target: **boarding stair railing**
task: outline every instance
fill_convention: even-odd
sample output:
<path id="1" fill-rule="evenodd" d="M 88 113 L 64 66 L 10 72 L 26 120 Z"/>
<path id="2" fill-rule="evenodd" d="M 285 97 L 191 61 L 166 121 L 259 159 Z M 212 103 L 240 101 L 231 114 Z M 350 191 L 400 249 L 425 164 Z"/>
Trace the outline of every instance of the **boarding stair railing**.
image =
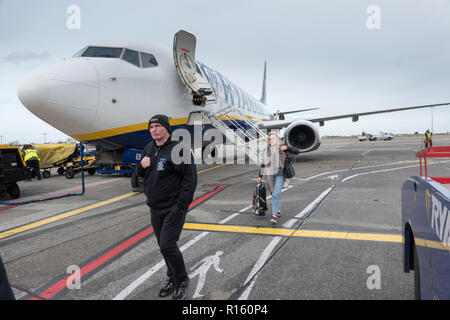
<path id="1" fill-rule="evenodd" d="M 260 153 L 266 145 L 267 137 L 267 133 L 257 127 L 257 123 L 250 120 L 240 110 L 228 104 L 227 106 L 214 112 L 204 112 L 205 116 L 208 117 L 212 125 L 217 129 L 242 152 L 254 163 L 260 163 Z"/>

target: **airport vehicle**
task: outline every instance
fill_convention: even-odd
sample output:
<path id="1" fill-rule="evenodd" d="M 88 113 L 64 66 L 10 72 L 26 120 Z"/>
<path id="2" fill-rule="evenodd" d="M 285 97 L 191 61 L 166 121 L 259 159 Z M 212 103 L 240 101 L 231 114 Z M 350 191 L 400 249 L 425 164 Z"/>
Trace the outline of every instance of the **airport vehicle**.
<path id="1" fill-rule="evenodd" d="M 382 140 L 386 141 L 392 140 L 394 137 L 395 136 L 391 133 L 385 133 L 381 132 L 378 134 L 370 134 L 362 132 L 364 133 L 358 137 L 358 140 L 361 141 L 368 141 L 366 140 L 373 141 Z"/>
<path id="2" fill-rule="evenodd" d="M 217 71 L 196 60 L 196 37 L 180 29 L 174 36 L 173 48 L 147 43 L 135 44 L 117 41 L 86 46 L 71 58 L 32 72 L 19 86 L 18 95 L 22 104 L 36 116 L 75 139 L 97 147 L 99 164 L 103 162 L 103 157 L 116 157 L 122 163 L 137 163 L 141 150 L 152 139 L 147 129 L 149 116 L 160 113 L 168 115 L 173 129 L 187 129 L 195 139 L 195 128 L 200 126 L 203 139 L 207 130 L 213 127 L 218 129 L 233 142 L 234 134 L 225 131 L 230 128 L 234 131 L 247 132 L 255 130 L 286 128 L 283 140 L 303 152 L 309 152 L 317 149 L 321 143 L 318 125 L 323 126 L 326 121 L 349 118 L 355 123 L 362 116 L 390 112 L 449 105 L 445 103 L 387 109 L 332 116 L 286 119 L 285 115 L 310 109 L 282 112 L 266 105 L 266 63 L 264 69 L 262 96 L 257 100 Z"/>
<path id="3" fill-rule="evenodd" d="M 65 163 L 72 161 L 72 157 L 76 157 L 78 151 L 76 143 L 71 143 L 67 144 L 32 144 L 38 152 L 40 159 L 39 165 L 40 169 L 44 169 L 42 174 L 43 178 L 49 178 L 51 174 L 50 169 L 54 167 L 58 167 L 58 173 L 63 175 Z"/>
<path id="4" fill-rule="evenodd" d="M 394 134 L 392 133 L 384 133 L 382 137 L 383 140 L 387 140 L 389 141 L 393 139 L 394 139 Z"/>
<path id="5" fill-rule="evenodd" d="M 66 163 L 65 168 L 62 172 L 67 179 L 73 179 L 76 173 L 81 172 L 81 169 L 86 170 L 90 175 L 94 175 L 96 172 L 97 166 L 96 162 L 95 151 L 87 151 L 83 156 L 82 160 L 80 155 L 71 161 Z"/>
<path id="6" fill-rule="evenodd" d="M 427 159 L 450 157 L 450 147 L 432 147 L 422 150 L 415 155 L 420 158 L 420 175 L 409 178 L 402 187 L 402 217 L 404 252 L 404 272 L 408 273 L 414 269 L 415 287 L 415 295 L 417 299 L 450 299 L 450 191 L 450 177 L 428 177 Z"/>
<path id="7" fill-rule="evenodd" d="M 81 172 L 81 165 L 83 165 L 83 169 L 90 175 L 101 174 L 122 174 L 130 178 L 136 168 L 132 165 L 126 164 L 116 164 L 112 163 L 108 164 L 98 164 L 97 162 L 95 150 L 88 151 L 84 155 L 82 161 L 80 156 L 66 163 L 65 166 L 60 174 L 64 174 L 67 179 L 73 179 L 76 173 Z"/>
<path id="8" fill-rule="evenodd" d="M 371 141 L 381 140 L 388 141 L 392 140 L 394 137 L 395 136 L 391 133 L 385 133 L 381 132 L 378 134 L 369 135 L 371 136 Z"/>
<path id="9" fill-rule="evenodd" d="M 0 195 L 5 192 L 9 194 L 11 198 L 16 199 L 20 197 L 20 189 L 17 183 L 18 181 L 22 181 L 31 178 L 31 171 L 26 165 L 21 154 L 21 150 L 19 146 L 0 145 Z"/>

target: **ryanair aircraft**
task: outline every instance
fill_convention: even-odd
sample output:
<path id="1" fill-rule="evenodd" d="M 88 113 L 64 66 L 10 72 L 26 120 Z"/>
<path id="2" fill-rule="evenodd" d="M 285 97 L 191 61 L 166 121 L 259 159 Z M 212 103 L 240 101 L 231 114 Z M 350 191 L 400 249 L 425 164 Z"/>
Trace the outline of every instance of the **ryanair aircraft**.
<path id="1" fill-rule="evenodd" d="M 266 105 L 266 65 L 264 71 L 262 96 L 259 100 L 254 98 L 218 72 L 195 59 L 196 37 L 190 33 L 180 30 L 174 37 L 173 49 L 152 44 L 110 43 L 101 43 L 87 46 L 78 52 L 71 58 L 40 69 L 30 74 L 21 84 L 18 89 L 18 97 L 25 107 L 38 117 L 73 138 L 95 146 L 104 153 L 114 153 L 114 157 L 123 163 L 128 153 L 137 154 L 151 139 L 147 126 L 149 117 L 155 114 L 167 114 L 170 118 L 172 129 L 185 128 L 192 132 L 194 115 L 205 111 L 213 113 L 227 106 L 235 107 L 249 121 L 259 128 L 274 129 L 286 128 L 284 136 L 286 142 L 304 152 L 309 152 L 318 148 L 321 141 L 318 126 L 323 126 L 326 121 L 347 118 L 357 122 L 360 116 L 444 105 L 448 103 L 390 109 L 318 118 L 288 120 L 284 118 L 285 114 L 304 111 L 276 112 Z M 203 126 L 204 131 L 208 126 Z"/>

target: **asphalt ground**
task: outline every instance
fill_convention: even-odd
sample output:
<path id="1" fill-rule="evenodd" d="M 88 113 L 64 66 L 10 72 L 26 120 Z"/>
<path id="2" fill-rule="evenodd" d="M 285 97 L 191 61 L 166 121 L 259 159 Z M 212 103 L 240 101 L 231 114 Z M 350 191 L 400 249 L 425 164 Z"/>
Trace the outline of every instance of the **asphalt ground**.
<path id="1" fill-rule="evenodd" d="M 264 217 L 252 215 L 250 207 L 258 169 L 256 165 L 198 165 L 198 186 L 179 242 L 191 280 L 187 298 L 191 300 L 243 299 L 256 300 L 300 300 L 304 299 L 371 300 L 408 300 L 414 298 L 414 273 L 403 274 L 401 227 L 401 188 L 407 177 L 419 175 L 419 165 L 414 153 L 421 148 L 418 138 L 397 137 L 392 141 L 361 142 L 349 139 L 327 139 L 317 151 L 299 156 L 294 163 L 296 174 L 281 194 L 282 216 L 276 225 L 271 225 L 269 214 Z M 116 175 L 85 175 L 86 194 L 13 207 L 0 205 L 0 253 L 17 299 L 118 300 L 159 300 L 157 293 L 165 278 L 166 269 L 150 223 L 150 214 L 143 194 L 131 192 L 130 178 Z M 51 177 L 42 181 L 20 182 L 22 197 L 14 202 L 80 191 L 82 178 L 78 173 L 72 181 L 53 172 Z M 429 176 L 448 176 L 449 164 L 445 159 L 428 163 Z M 434 145 L 450 145 L 450 136 L 434 136 Z"/>

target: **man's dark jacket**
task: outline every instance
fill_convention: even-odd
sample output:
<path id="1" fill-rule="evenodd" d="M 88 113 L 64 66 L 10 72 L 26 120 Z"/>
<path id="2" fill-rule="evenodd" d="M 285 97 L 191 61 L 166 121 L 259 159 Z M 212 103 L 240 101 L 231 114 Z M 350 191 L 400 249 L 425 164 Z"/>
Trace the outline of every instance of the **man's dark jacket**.
<path id="1" fill-rule="evenodd" d="M 159 209 L 169 208 L 175 204 L 182 210 L 187 211 L 188 207 L 192 201 L 197 183 L 197 175 L 196 168 L 192 154 L 190 154 L 190 163 L 183 163 L 177 164 L 172 161 L 172 149 L 180 142 L 172 141 L 169 138 L 162 146 L 158 147 L 154 141 L 147 144 L 142 153 L 141 159 L 146 156 L 150 156 L 150 166 L 144 170 L 139 161 L 137 168 L 137 175 L 144 177 L 144 192 L 147 197 L 147 205 L 152 208 Z"/>
<path id="2" fill-rule="evenodd" d="M 10 285 L 8 279 L 1 257 L 0 258 L 0 300 L 15 300 L 15 297 L 13 293 Z"/>

